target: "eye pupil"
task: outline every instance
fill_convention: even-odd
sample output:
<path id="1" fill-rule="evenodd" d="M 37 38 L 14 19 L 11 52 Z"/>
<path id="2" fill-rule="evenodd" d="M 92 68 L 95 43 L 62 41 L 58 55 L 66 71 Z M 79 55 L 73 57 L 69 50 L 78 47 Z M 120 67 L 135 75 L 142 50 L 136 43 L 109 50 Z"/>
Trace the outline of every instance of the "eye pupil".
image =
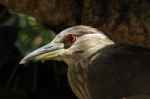
<path id="1" fill-rule="evenodd" d="M 67 36 L 67 41 L 71 43 L 74 43 L 76 40 L 76 36 L 77 35 L 71 34 Z"/>
<path id="2" fill-rule="evenodd" d="M 74 39 L 74 37 L 70 36 L 69 39 L 69 41 L 73 41 Z"/>

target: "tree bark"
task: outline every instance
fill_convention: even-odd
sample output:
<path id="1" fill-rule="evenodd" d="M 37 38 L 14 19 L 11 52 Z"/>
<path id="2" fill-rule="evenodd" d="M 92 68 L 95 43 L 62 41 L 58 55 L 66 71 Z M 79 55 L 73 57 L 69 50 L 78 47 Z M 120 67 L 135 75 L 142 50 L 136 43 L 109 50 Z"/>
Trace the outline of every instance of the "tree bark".
<path id="1" fill-rule="evenodd" d="M 150 1 L 148 0 L 0 0 L 0 3 L 10 8 L 14 11 L 23 13 L 27 15 L 30 15 L 36 18 L 41 22 L 47 24 L 50 28 L 55 29 L 58 31 L 71 26 L 81 24 L 85 25 L 89 25 L 100 29 L 101 30 L 113 40 L 116 42 L 123 43 L 128 43 L 150 48 L 150 5 Z"/>

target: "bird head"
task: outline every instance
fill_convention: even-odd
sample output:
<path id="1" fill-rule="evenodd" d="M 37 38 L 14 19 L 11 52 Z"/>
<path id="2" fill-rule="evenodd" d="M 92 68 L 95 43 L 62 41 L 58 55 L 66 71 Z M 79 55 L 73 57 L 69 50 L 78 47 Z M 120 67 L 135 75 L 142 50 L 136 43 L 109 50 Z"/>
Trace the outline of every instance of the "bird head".
<path id="1" fill-rule="evenodd" d="M 56 36 L 50 43 L 30 53 L 26 56 L 20 61 L 20 64 L 22 64 L 33 61 L 48 60 L 52 60 L 65 61 L 68 65 L 72 65 L 76 63 L 75 62 L 86 58 L 94 53 L 101 48 L 105 47 L 108 44 L 112 44 L 113 42 L 106 36 L 100 31 L 94 28 L 88 26 L 84 26 L 80 25 L 78 26 L 74 26 L 65 30 L 64 30 L 57 35 Z"/>

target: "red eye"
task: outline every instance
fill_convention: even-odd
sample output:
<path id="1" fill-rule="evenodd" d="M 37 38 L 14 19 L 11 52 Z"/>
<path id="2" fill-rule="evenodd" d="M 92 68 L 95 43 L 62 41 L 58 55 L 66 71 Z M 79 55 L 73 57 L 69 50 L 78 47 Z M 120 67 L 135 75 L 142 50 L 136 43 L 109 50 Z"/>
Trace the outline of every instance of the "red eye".
<path id="1" fill-rule="evenodd" d="M 68 42 L 73 43 L 76 41 L 77 36 L 73 34 L 71 34 L 67 36 L 66 39 Z"/>

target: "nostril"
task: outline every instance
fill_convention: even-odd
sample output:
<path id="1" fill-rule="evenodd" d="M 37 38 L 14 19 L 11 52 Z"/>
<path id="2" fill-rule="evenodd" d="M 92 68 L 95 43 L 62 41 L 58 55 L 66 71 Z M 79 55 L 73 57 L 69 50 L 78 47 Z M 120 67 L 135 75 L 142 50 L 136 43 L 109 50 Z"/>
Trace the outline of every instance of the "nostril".
<path id="1" fill-rule="evenodd" d="M 48 49 L 54 47 L 52 46 L 45 46 L 44 49 Z"/>

